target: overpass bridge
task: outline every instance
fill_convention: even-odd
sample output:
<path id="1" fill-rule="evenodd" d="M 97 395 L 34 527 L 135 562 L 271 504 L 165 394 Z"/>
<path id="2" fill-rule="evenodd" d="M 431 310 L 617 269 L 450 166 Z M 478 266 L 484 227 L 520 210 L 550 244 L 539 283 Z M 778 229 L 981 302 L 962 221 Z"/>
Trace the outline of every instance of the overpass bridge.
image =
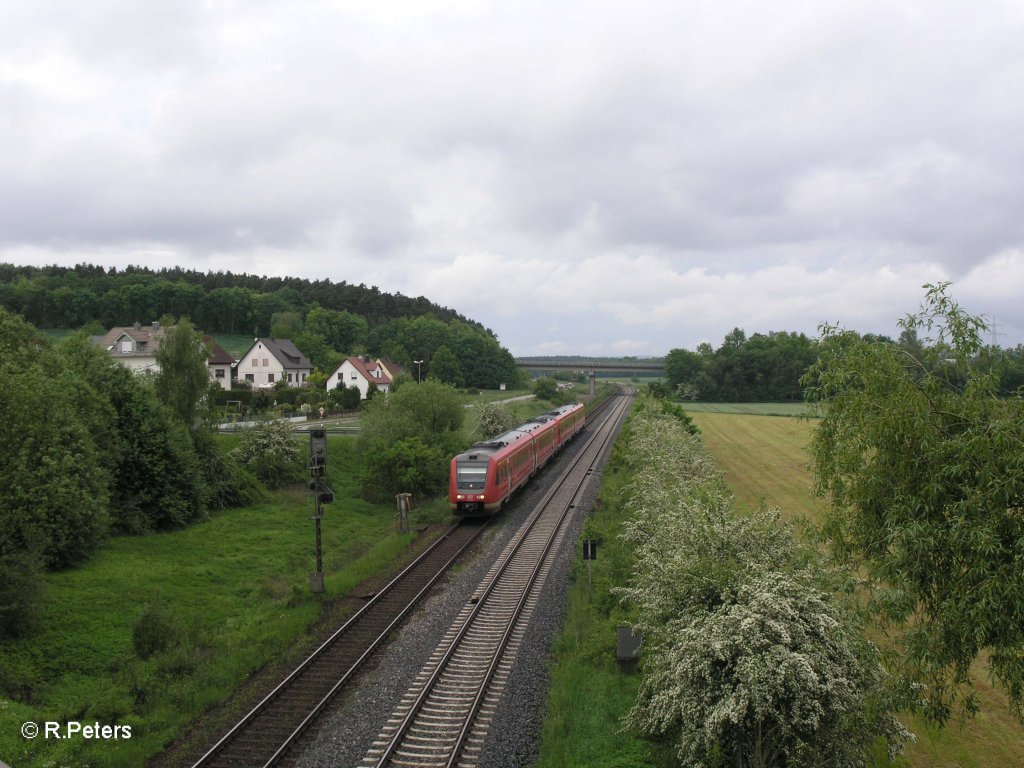
<path id="1" fill-rule="evenodd" d="M 664 359 L 652 358 L 646 359 L 585 358 L 561 357 L 515 358 L 516 367 L 536 372 L 547 372 L 566 371 L 586 374 L 589 378 L 591 395 L 596 392 L 596 373 L 612 372 L 630 374 L 644 372 L 665 373 Z"/>

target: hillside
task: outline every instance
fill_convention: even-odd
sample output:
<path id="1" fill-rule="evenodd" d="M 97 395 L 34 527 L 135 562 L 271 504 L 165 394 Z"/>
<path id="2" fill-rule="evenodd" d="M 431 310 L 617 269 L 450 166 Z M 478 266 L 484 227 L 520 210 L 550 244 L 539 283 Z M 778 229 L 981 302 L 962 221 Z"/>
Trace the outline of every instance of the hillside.
<path id="1" fill-rule="evenodd" d="M 445 322 L 459 320 L 494 335 L 478 323 L 421 296 L 416 298 L 382 292 L 376 287 L 293 277 L 270 277 L 219 271 L 206 273 L 178 268 L 157 270 L 132 266 L 121 270 L 88 264 L 36 267 L 0 263 L 0 305 L 40 328 L 77 328 L 94 320 L 105 327 L 157 320 L 164 315 L 188 315 L 200 327 L 209 332 L 268 335 L 273 314 L 296 310 L 303 314 L 313 305 L 360 315 L 372 328 L 397 318 L 432 315 Z"/>
<path id="2" fill-rule="evenodd" d="M 514 387 L 519 378 L 514 359 L 489 329 L 449 308 L 440 306 L 421 296 L 414 298 L 382 292 L 378 288 L 340 282 L 173 269 L 154 270 L 130 266 L 123 270 L 93 265 L 31 267 L 0 263 L 0 306 L 41 329 L 85 329 L 96 335 L 112 327 L 187 317 L 202 331 L 224 341 L 235 356 L 243 353 L 253 337 L 290 338 L 323 374 L 331 372 L 347 355 L 366 354 L 385 357 L 423 379 L 432 374 L 455 386 L 497 389 L 502 383 Z"/>

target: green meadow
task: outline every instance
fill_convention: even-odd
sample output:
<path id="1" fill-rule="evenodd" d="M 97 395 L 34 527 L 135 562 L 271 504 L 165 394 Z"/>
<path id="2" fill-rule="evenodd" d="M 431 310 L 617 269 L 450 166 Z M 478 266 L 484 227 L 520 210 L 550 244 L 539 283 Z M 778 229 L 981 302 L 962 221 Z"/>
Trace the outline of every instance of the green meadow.
<path id="1" fill-rule="evenodd" d="M 17 768 L 52 766 L 141 766 L 180 734 L 193 719 L 228 698 L 251 674 L 287 651 L 326 610 L 331 599 L 338 598 L 369 577 L 389 571 L 416 535 L 396 533 L 393 506 L 369 504 L 356 498 L 354 439 L 342 436 L 329 438 L 329 479 L 337 501 L 326 507 L 322 525 L 326 594 L 317 596 L 309 591 L 309 573 L 315 569 L 313 512 L 302 485 L 267 494 L 263 503 L 214 514 L 210 520 L 180 531 L 113 538 L 88 562 L 79 568 L 46 575 L 44 605 L 37 633 L 0 645 L 0 685 L 6 696 L 0 699 L 0 759 Z M 113 741 L 26 739 L 20 735 L 21 724 L 30 720 L 131 726 L 132 738 Z M 442 503 L 415 509 L 413 524 L 422 525 L 448 516 Z M 158 647 L 138 650 L 132 634 L 148 630 Z"/>

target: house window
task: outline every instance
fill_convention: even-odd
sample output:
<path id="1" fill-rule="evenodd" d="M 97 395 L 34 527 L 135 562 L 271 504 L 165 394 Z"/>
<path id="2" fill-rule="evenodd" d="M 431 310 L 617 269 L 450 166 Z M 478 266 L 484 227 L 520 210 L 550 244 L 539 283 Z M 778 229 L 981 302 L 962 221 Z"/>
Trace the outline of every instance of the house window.
<path id="1" fill-rule="evenodd" d="M 292 383 L 292 378 L 293 374 L 292 373 L 288 373 L 287 375 L 287 379 L 288 383 Z"/>
<path id="2" fill-rule="evenodd" d="M 356 380 L 357 378 L 357 373 L 353 371 L 350 375 L 350 377 L 352 380 Z"/>
<path id="3" fill-rule="evenodd" d="M 251 363 L 253 367 L 257 367 L 259 363 L 257 358 L 253 358 L 251 362 Z"/>
<path id="4" fill-rule="evenodd" d="M 249 382 L 254 382 L 254 374 L 248 373 L 250 374 L 245 374 L 245 380 Z"/>
<path id="5" fill-rule="evenodd" d="M 263 358 L 263 365 L 264 367 L 268 367 L 269 365 L 269 359 L 267 358 Z"/>
<path id="6" fill-rule="evenodd" d="M 225 373 L 224 369 L 220 368 L 216 368 L 218 369 L 215 369 L 215 378 L 222 379 L 225 377 Z"/>
<path id="7" fill-rule="evenodd" d="M 267 376 L 268 383 L 274 383 L 275 379 L 275 375 L 272 373 L 268 373 L 268 378 Z"/>

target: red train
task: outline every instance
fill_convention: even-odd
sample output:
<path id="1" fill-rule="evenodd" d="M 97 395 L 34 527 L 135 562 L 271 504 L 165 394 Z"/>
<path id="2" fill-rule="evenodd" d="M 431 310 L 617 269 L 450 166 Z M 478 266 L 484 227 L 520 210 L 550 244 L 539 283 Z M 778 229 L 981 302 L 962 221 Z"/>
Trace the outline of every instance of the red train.
<path id="1" fill-rule="evenodd" d="M 567 442 L 585 427 L 584 405 L 573 403 L 555 409 L 532 419 L 514 429 L 486 441 L 476 443 L 465 452 L 455 456 L 451 462 L 449 499 L 452 512 L 457 515 L 483 515 L 496 513 L 517 489 L 521 487 Z"/>

